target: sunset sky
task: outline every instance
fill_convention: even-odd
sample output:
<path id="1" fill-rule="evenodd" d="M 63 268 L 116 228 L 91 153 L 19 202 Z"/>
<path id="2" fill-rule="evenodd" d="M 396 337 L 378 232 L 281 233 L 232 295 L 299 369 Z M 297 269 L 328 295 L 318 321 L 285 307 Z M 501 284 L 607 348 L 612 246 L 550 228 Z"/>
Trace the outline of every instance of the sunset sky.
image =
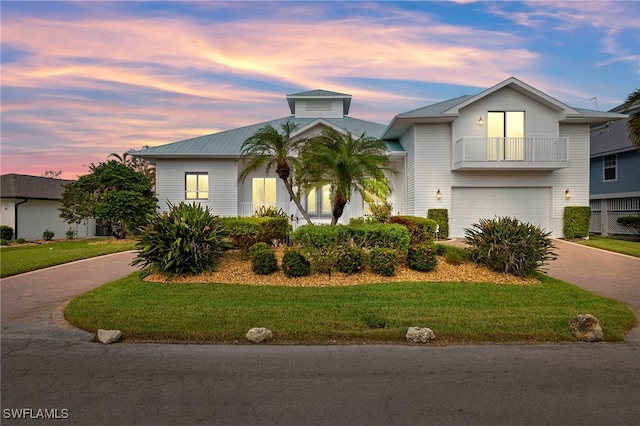
<path id="1" fill-rule="evenodd" d="M 572 106 L 606 111 L 622 103 L 640 84 L 640 2 L 633 1 L 419 2 L 242 2 L 127 2 L 39 2 L 2 0 L 1 5 L 1 173 L 43 174 L 47 170 L 62 170 L 62 178 L 73 179 L 88 172 L 87 165 L 108 160 L 107 155 L 167 143 L 278 118 L 290 115 L 285 95 L 313 89 L 324 89 L 353 95 L 350 116 L 387 125 L 395 114 L 458 96 L 477 93 L 509 77 L 515 77 Z"/>

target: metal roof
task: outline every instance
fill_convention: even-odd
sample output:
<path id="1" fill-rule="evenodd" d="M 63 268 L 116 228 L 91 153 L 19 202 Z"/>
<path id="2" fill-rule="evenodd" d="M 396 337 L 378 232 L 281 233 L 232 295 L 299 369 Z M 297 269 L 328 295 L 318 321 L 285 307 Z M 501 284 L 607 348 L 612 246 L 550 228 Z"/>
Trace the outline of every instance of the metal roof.
<path id="1" fill-rule="evenodd" d="M 60 200 L 64 191 L 64 185 L 74 182 L 73 180 L 64 180 L 26 175 L 16 174 L 5 174 L 0 177 L 0 194 L 1 198 L 19 198 L 49 200 Z"/>
<path id="2" fill-rule="evenodd" d="M 313 125 L 315 121 L 319 124 L 327 123 L 332 126 L 344 130 L 359 138 L 363 133 L 367 136 L 379 138 L 384 130 L 385 125 L 349 117 L 337 118 L 296 118 L 291 116 L 207 135 L 132 152 L 133 155 L 140 156 L 144 158 L 171 157 L 240 157 L 242 143 L 266 125 L 271 125 L 278 130 L 287 122 L 295 123 L 298 129 Z M 404 152 L 401 146 L 389 142 L 388 147 L 390 152 Z"/>
<path id="3" fill-rule="evenodd" d="M 635 150 L 636 148 L 629 136 L 629 131 L 627 125 L 631 117 L 627 117 L 625 120 L 609 121 L 603 125 L 598 126 L 591 128 L 590 141 L 590 157 L 595 157 Z M 610 112 L 619 112 L 623 111 L 622 105 L 611 110 Z"/>

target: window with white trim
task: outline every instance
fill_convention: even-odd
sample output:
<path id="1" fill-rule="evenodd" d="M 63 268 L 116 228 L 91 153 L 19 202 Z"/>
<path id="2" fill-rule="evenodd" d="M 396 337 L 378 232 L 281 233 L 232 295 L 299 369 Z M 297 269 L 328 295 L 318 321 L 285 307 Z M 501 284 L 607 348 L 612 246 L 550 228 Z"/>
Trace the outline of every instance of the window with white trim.
<path id="1" fill-rule="evenodd" d="M 209 195 L 209 181 L 207 172 L 185 172 L 185 199 L 190 200 L 199 200 L 208 199 Z"/>
<path id="2" fill-rule="evenodd" d="M 613 181 L 617 180 L 617 159 L 615 154 L 611 155 L 604 156 L 604 160 L 603 181 Z"/>
<path id="3" fill-rule="evenodd" d="M 275 206 L 276 202 L 276 178 L 252 178 L 252 202 L 254 205 L 254 210 L 260 207 L 264 207 Z"/>

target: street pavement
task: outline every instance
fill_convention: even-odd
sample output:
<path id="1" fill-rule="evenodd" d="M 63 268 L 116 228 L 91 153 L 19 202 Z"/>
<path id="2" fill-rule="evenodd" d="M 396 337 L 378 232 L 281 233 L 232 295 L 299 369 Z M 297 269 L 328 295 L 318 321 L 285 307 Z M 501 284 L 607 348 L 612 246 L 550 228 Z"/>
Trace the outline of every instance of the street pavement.
<path id="1" fill-rule="evenodd" d="M 294 346 L 262 345 L 208 345 L 123 343 L 106 346 L 93 341 L 93 335 L 69 326 L 61 315 L 64 304 L 75 295 L 129 273 L 133 253 L 124 253 L 3 279 L 1 283 L 2 313 L 2 424 L 152 425 L 163 424 L 271 425 L 639 425 L 640 413 L 640 344 L 633 337 L 624 343 L 505 345 L 306 345 Z M 638 313 L 638 276 L 640 261 L 559 241 L 559 259 L 547 267 L 548 274 L 621 300 Z"/>

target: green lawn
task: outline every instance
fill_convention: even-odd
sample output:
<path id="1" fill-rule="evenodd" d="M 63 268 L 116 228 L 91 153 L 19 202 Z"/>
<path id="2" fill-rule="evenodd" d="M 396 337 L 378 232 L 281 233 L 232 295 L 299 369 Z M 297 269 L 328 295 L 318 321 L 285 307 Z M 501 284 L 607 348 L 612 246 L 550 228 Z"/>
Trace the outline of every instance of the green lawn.
<path id="1" fill-rule="evenodd" d="M 580 239 L 575 241 L 581 244 L 601 249 L 615 252 L 637 257 L 640 257 L 640 242 L 636 241 L 623 240 L 610 237 L 591 236 L 588 241 Z"/>
<path id="2" fill-rule="evenodd" d="M 634 325 L 635 319 L 631 311 L 621 303 L 597 295 L 561 281 L 541 275 L 542 284 L 526 286 L 458 283 L 428 283 L 424 282 L 376 284 L 347 287 L 289 287 L 218 284 L 171 284 L 145 283 L 136 272 L 120 280 L 110 283 L 74 299 L 66 310 L 66 318 L 76 326 L 94 332 L 99 328 L 122 330 L 128 341 L 227 342 L 246 342 L 245 335 L 250 327 L 266 327 L 272 330 L 278 343 L 389 342 L 402 343 L 409 325 L 433 328 L 439 343 L 464 342 L 569 342 L 573 340 L 568 324 L 575 315 L 591 313 L 601 321 L 606 341 L 622 341 L 626 332 Z"/>
<path id="3" fill-rule="evenodd" d="M 106 239 L 78 239 L 65 241 L 36 244 L 14 245 L 0 249 L 0 276 L 5 277 L 44 268 L 87 258 L 134 249 L 135 241 L 131 240 L 118 240 L 110 238 Z"/>

